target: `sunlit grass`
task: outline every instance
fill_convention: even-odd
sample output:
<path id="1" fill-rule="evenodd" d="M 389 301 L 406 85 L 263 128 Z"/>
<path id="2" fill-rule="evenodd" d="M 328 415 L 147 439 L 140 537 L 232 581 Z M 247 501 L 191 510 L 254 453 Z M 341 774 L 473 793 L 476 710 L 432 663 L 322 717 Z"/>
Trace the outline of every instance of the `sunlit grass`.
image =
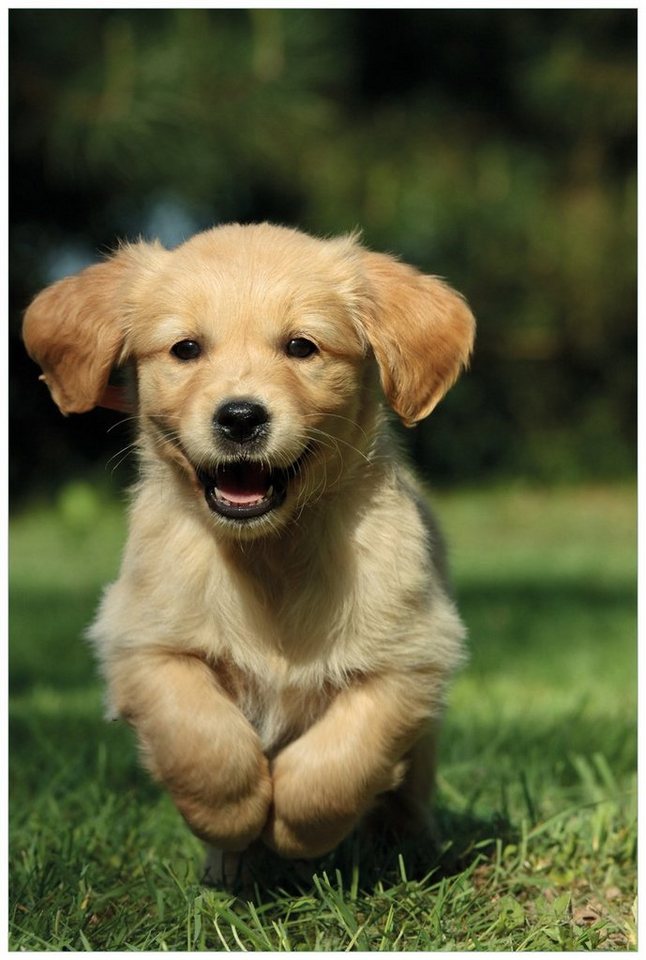
<path id="1" fill-rule="evenodd" d="M 125 527 L 121 509 L 77 489 L 56 504 L 15 518 L 11 531 L 11 948 L 27 950 L 409 950 L 630 949 L 635 947 L 635 526 L 634 490 L 576 490 L 470 492 L 434 497 L 448 537 L 459 604 L 470 630 L 472 659 L 454 685 L 443 733 L 437 808 L 444 843 L 439 853 L 365 851 L 355 840 L 321 863 L 313 885 L 297 889 L 272 875 L 249 903 L 199 886 L 201 851 L 168 800 L 138 768 L 130 732 L 102 719 L 101 692 L 89 651 L 80 637 L 106 581 L 115 574 Z"/>

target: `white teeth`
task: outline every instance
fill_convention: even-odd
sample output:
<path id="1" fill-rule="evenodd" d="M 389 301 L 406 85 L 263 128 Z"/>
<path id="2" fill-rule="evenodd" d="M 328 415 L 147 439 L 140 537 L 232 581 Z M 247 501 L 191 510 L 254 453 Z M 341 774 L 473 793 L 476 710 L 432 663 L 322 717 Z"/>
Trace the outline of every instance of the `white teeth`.
<path id="1" fill-rule="evenodd" d="M 273 486 L 273 485 L 274 484 L 270 485 L 265 494 L 264 499 L 267 499 L 272 496 L 274 491 Z"/>

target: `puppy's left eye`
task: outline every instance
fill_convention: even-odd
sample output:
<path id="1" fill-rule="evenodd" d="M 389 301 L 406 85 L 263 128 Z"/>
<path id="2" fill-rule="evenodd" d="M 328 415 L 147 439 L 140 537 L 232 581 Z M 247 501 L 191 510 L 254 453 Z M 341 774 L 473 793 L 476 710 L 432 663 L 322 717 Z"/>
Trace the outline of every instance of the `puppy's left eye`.
<path id="1" fill-rule="evenodd" d="M 288 356 L 301 359 L 308 357 L 318 352 L 318 348 L 316 344 L 306 338 L 298 337 L 289 340 L 285 348 Z"/>
<path id="2" fill-rule="evenodd" d="M 187 361 L 195 359 L 200 356 L 202 350 L 200 344 L 196 341 L 187 339 L 178 342 L 173 345 L 170 352 L 178 359 L 183 361 Z"/>

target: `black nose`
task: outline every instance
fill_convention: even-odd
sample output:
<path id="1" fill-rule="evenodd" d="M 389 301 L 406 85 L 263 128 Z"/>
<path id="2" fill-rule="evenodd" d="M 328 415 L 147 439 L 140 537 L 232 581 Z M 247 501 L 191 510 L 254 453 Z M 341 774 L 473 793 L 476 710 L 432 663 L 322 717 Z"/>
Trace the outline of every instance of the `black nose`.
<path id="1" fill-rule="evenodd" d="M 269 418 L 269 413 L 263 405 L 247 399 L 238 399 L 224 402 L 217 410 L 214 417 L 214 425 L 216 432 L 221 434 L 229 440 L 242 443 L 257 439 L 262 436 Z"/>

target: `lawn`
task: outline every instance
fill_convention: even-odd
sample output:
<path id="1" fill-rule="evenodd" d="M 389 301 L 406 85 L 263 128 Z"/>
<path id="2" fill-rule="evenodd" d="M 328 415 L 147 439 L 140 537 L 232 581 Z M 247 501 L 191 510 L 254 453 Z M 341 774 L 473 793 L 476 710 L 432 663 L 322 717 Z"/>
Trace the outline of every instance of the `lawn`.
<path id="1" fill-rule="evenodd" d="M 457 596 L 471 635 L 472 660 L 453 686 L 443 734 L 437 807 L 443 842 L 438 852 L 362 850 L 353 839 L 319 864 L 313 883 L 297 887 L 290 877 L 269 876 L 248 902 L 199 885 L 201 850 L 166 798 L 138 767 L 132 737 L 122 724 L 103 722 L 100 688 L 89 651 L 81 638 L 104 582 L 115 575 L 124 529 L 122 510 L 80 487 L 69 489 L 57 504 L 15 517 L 11 524 L 10 943 L 11 950 L 607 950 L 635 950 L 636 764 L 636 510 L 634 490 L 628 488 L 463 492 L 433 497 L 449 539 Z"/>

